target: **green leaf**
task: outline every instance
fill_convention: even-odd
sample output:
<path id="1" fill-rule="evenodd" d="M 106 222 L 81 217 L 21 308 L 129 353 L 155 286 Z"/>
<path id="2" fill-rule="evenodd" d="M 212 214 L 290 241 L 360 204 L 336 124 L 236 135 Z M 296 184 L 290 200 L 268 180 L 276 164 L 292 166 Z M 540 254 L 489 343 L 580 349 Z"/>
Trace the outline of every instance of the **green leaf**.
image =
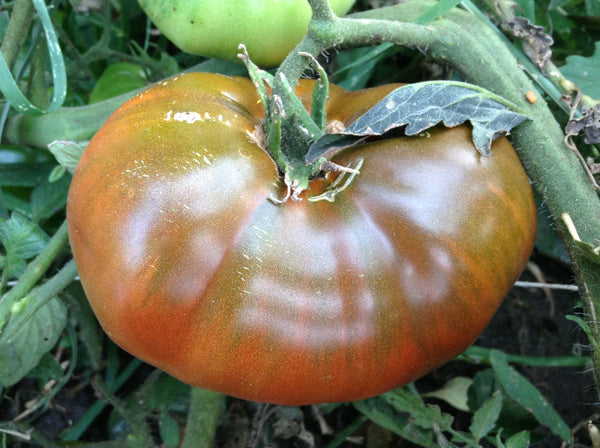
<path id="1" fill-rule="evenodd" d="M 469 408 L 467 404 L 467 392 L 473 381 L 471 378 L 463 377 L 452 377 L 441 389 L 421 394 L 426 397 L 432 397 L 440 399 L 446 402 L 461 411 L 468 412 Z"/>
<path id="2" fill-rule="evenodd" d="M 357 410 L 366 416 L 376 424 L 393 432 L 403 438 L 414 443 L 424 447 L 430 447 L 433 442 L 433 432 L 412 423 L 409 414 L 398 414 L 381 396 L 369 399 L 352 403 Z"/>
<path id="3" fill-rule="evenodd" d="M 343 52 L 336 56 L 336 61 L 342 68 L 329 77 L 335 81 L 335 84 L 348 90 L 356 90 L 365 88 L 373 73 L 374 67 L 382 60 L 398 51 L 400 47 L 389 42 L 373 47 L 364 47 L 356 48 Z"/>
<path id="4" fill-rule="evenodd" d="M 524 16 L 529 19 L 532 23 L 536 23 L 535 12 L 535 1 L 533 0 L 516 0 L 516 3 L 519 5 Z"/>
<path id="5" fill-rule="evenodd" d="M 505 354 L 497 350 L 491 352 L 490 360 L 496 377 L 502 386 L 505 392 L 514 400 L 534 416 L 542 424 L 546 426 L 554 433 L 566 441 L 570 441 L 571 435 L 569 427 L 541 393 L 531 383 L 508 364 Z"/>
<path id="6" fill-rule="evenodd" d="M 21 214 L 21 215 L 30 219 L 32 215 L 31 210 L 31 206 L 29 202 L 22 199 L 16 195 L 4 190 L 3 195 L 3 200 L 8 212 L 15 212 Z M 7 213 L 3 218 L 5 219 L 8 215 Z"/>
<path id="7" fill-rule="evenodd" d="M 57 165 L 54 163 L 12 163 L 10 164 L 0 164 L 0 186 L 34 187 L 40 184 L 47 179 L 52 170 Z"/>
<path id="8" fill-rule="evenodd" d="M 588 16 L 599 16 L 600 14 L 600 2 L 597 0 L 585 0 L 585 4 L 586 14 Z"/>
<path id="9" fill-rule="evenodd" d="M 411 422 L 422 428 L 434 430 L 437 426 L 442 430 L 446 430 L 451 429 L 451 425 L 453 421 L 453 416 L 442 412 L 438 406 L 430 405 L 426 405 L 420 397 L 410 391 L 406 388 L 399 388 L 384 394 L 380 396 L 397 411 L 402 412 L 409 413 L 411 417 Z"/>
<path id="10" fill-rule="evenodd" d="M 592 244 L 582 241 L 574 241 L 575 244 L 582 253 L 590 260 L 597 264 L 600 264 L 600 246 L 596 246 Z"/>
<path id="11" fill-rule="evenodd" d="M 530 433 L 527 431 L 522 431 L 513 435 L 506 441 L 505 446 L 507 448 L 528 448 L 530 441 Z"/>
<path id="12" fill-rule="evenodd" d="M 53 182 L 48 181 L 34 189 L 31 196 L 32 218 L 34 222 L 38 222 L 43 219 L 50 217 L 57 211 L 65 206 L 71 180 L 71 176 L 67 174 Z"/>
<path id="13" fill-rule="evenodd" d="M 460 3 L 463 0 L 441 0 L 418 17 L 413 23 L 422 25 L 426 25 L 441 16 Z"/>
<path id="14" fill-rule="evenodd" d="M 172 417 L 167 413 L 161 413 L 159 417 L 159 430 L 161 438 L 167 448 L 175 448 L 179 446 L 180 438 L 180 434 L 178 422 Z"/>
<path id="15" fill-rule="evenodd" d="M 331 148 L 339 148 L 338 140 L 347 141 L 349 136 L 353 136 L 353 141 L 357 142 L 368 136 L 380 136 L 394 129 L 405 126 L 404 135 L 417 135 L 441 122 L 447 127 L 454 127 L 469 121 L 473 128 L 472 136 L 474 144 L 480 153 L 490 156 L 492 143 L 500 134 L 508 134 L 510 130 L 528 118 L 520 113 L 515 112 L 516 106 L 498 96 L 479 87 L 464 83 L 445 81 L 430 81 L 406 85 L 394 90 L 338 134 L 326 134 L 311 145 L 306 156 L 306 163 L 310 164 L 331 152 Z"/>
<path id="16" fill-rule="evenodd" d="M 566 315 L 565 318 L 578 324 L 581 328 L 586 334 L 592 344 L 597 347 L 599 342 L 596 340 L 595 332 L 593 332 L 588 323 L 584 320 L 578 316 L 574 315 Z"/>
<path id="17" fill-rule="evenodd" d="M 28 303 L 22 304 L 23 308 L 20 312 L 23 318 L 13 314 L 9 321 L 0 334 L 0 385 L 11 386 L 27 375 L 39 362 L 42 357 L 55 345 L 66 323 L 67 312 L 66 308 L 58 298 L 52 299 L 36 309 L 37 304 L 27 298 Z"/>
<path id="18" fill-rule="evenodd" d="M 73 173 L 89 141 L 81 141 L 81 142 L 61 140 L 56 140 L 49 144 L 48 147 L 49 151 L 53 154 L 60 165 L 65 167 L 69 172 Z"/>
<path id="19" fill-rule="evenodd" d="M 470 411 L 474 412 L 481 407 L 482 407 L 486 400 L 490 398 L 494 392 L 500 389 L 492 369 L 485 369 L 487 370 L 482 370 L 476 373 L 468 390 L 468 399 L 467 403 Z"/>
<path id="20" fill-rule="evenodd" d="M 29 372 L 28 376 L 36 378 L 42 386 L 49 382 L 51 380 L 58 381 L 64 376 L 64 372 L 58 361 L 53 356 L 48 353 L 44 353 L 36 367 Z"/>
<path id="21" fill-rule="evenodd" d="M 584 94 L 596 99 L 600 99 L 600 42 L 596 42 L 594 55 L 590 57 L 584 57 L 577 55 L 567 57 L 565 65 L 559 68 L 563 75 L 574 83 L 582 90 Z"/>
<path id="22" fill-rule="evenodd" d="M 475 438 L 476 443 L 491 432 L 495 426 L 501 411 L 503 402 L 503 398 L 501 392 L 497 391 L 477 410 L 473 416 L 472 423 L 469 429 L 471 433 Z"/>
<path id="23" fill-rule="evenodd" d="M 145 71 L 140 65 L 127 62 L 121 62 L 110 65 L 106 68 L 96 83 L 90 94 L 89 104 L 105 100 L 116 96 L 142 88 L 147 85 L 147 79 Z"/>
<path id="24" fill-rule="evenodd" d="M 66 291 L 69 297 L 73 299 L 74 304 L 71 308 L 71 314 L 79 325 L 79 329 L 78 336 L 85 346 L 90 360 L 95 370 L 98 370 L 102 362 L 102 339 L 100 327 L 82 288 L 80 282 L 74 282 Z"/>
<path id="25" fill-rule="evenodd" d="M 9 216 L 8 208 L 5 202 L 4 198 L 4 194 L 2 190 L 2 187 L 0 185 L 0 219 L 7 219 Z"/>
<path id="26" fill-rule="evenodd" d="M 168 375 L 161 375 L 151 386 L 145 389 L 144 394 L 144 400 L 148 408 L 155 410 L 176 412 L 183 413 L 187 413 L 190 405 L 190 386 Z"/>
<path id="27" fill-rule="evenodd" d="M 17 277 L 22 274 L 26 267 L 25 261 L 32 258 L 40 253 L 45 246 L 49 238 L 41 228 L 18 213 L 13 213 L 10 219 L 0 219 L 0 242 L 4 246 L 5 256 L 4 267 L 8 266 L 9 278 Z"/>

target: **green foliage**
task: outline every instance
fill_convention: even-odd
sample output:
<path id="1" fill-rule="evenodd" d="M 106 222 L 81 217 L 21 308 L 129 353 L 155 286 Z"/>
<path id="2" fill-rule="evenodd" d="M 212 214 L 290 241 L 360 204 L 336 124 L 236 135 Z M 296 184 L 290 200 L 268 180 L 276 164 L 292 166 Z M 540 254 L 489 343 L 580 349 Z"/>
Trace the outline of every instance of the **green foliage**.
<path id="1" fill-rule="evenodd" d="M 595 47 L 595 51 L 593 55 L 589 57 L 583 57 L 578 55 L 567 57 L 565 65 L 561 67 L 561 71 L 565 77 L 576 84 L 583 92 L 583 93 L 596 99 L 600 99 L 600 42 L 596 42 Z"/>
<path id="2" fill-rule="evenodd" d="M 107 67 L 98 79 L 90 94 L 89 104 L 102 101 L 146 86 L 146 74 L 144 69 L 139 65 L 126 62 L 120 62 Z"/>
<path id="3" fill-rule="evenodd" d="M 539 341 L 539 357 L 519 354 L 532 352 L 517 346 L 504 347 L 510 354 L 476 345 L 447 367 L 452 373 L 440 380 L 439 374 L 376 397 L 349 404 L 274 411 L 265 406 L 192 392 L 190 387 L 131 358 L 104 337 L 78 283 L 73 281 L 74 267 L 61 277 L 61 270 L 71 257 L 65 239 L 50 239 L 60 232 L 71 175 L 89 139 L 113 110 L 145 86 L 184 70 L 205 70 L 231 75 L 245 75 L 242 65 L 181 53 L 152 28 L 135 0 L 47 2 L 35 0 L 39 13 L 22 33 L 26 34 L 14 68 L 0 67 L 4 115 L 0 120 L 0 314 L 0 445 L 19 447 L 28 436 L 36 446 L 158 446 L 173 447 L 185 442 L 185 424 L 194 418 L 219 419 L 216 446 L 224 446 L 223 439 L 235 440 L 255 437 L 256 445 L 281 442 L 281 427 L 298 429 L 282 443 L 306 446 L 349 446 L 347 439 L 360 434 L 366 446 L 385 448 L 407 443 L 425 447 L 490 447 L 523 448 L 537 442 L 540 447 L 574 443 L 571 431 L 590 415 L 567 419 L 561 407 L 562 384 L 547 384 L 531 372 L 586 371 L 591 359 L 578 353 L 543 351 L 544 339 Z M 564 75 L 592 99 L 600 99 L 600 36 L 597 20 L 600 15 L 599 1 L 561 0 L 518 0 L 519 12 L 554 37 L 553 60 Z M 331 81 L 353 91 L 376 83 L 429 80 L 435 78 L 462 79 L 444 64 L 430 64 L 426 46 L 413 50 L 375 40 L 373 46 L 332 51 L 322 63 L 331 75 Z M 48 437 L 40 433 L 41 420 L 66 406 L 57 397 L 81 394 L 87 399 L 72 425 Z M 549 220 L 541 219 L 537 246 L 540 253 L 565 261 L 566 255 Z M 46 83 L 42 95 L 57 112 L 36 116 L 41 110 L 27 98 L 39 97 L 32 80 L 39 75 Z M 419 17 L 418 23 L 432 23 L 461 1 L 445 0 Z M 550 327 L 560 328 L 566 318 L 578 322 L 585 332 L 593 333 L 584 316 L 549 315 Z M 540 311 L 523 302 L 517 325 L 523 332 Z M 2 2 L 0 36 L 4 36 L 16 2 Z M 475 2 L 483 13 L 495 14 L 492 0 Z M 357 10 L 383 5 L 385 1 L 357 1 Z M 558 121 L 566 121 L 558 96 L 554 98 Z M 35 404 L 27 410 L 22 404 L 23 395 L 32 396 Z M 50 42 L 50 54 L 34 51 L 45 41 Z M 598 245 L 581 243 L 593 259 Z M 589 437 L 579 430 L 577 444 L 589 444 Z M 598 157 L 596 148 L 586 147 L 586 157 Z M 297 422 L 303 416 L 314 420 L 309 426 Z M 590 391 L 589 402 L 597 401 L 596 394 Z M 327 425 L 335 425 L 333 434 L 327 434 Z M 519 42 L 510 45 L 518 53 Z M 548 213 L 540 206 L 542 219 Z M 104 441 L 95 445 L 86 440 Z"/>
<path id="4" fill-rule="evenodd" d="M 45 232 L 37 225 L 18 213 L 13 213 L 10 219 L 0 219 L 0 240 L 4 249 L 4 254 L 0 260 L 0 266 L 8 279 L 16 278 L 24 273 L 26 266 L 26 262 L 41 252 L 49 239 Z"/>
<path id="5" fill-rule="evenodd" d="M 9 386 L 14 384 L 28 374 L 36 367 L 45 354 L 55 345 L 66 323 L 67 310 L 62 302 L 58 299 L 53 299 L 39 307 L 34 303 L 30 303 L 31 299 L 27 297 L 15 304 L 12 311 L 12 316 L 0 334 L 0 385 Z"/>

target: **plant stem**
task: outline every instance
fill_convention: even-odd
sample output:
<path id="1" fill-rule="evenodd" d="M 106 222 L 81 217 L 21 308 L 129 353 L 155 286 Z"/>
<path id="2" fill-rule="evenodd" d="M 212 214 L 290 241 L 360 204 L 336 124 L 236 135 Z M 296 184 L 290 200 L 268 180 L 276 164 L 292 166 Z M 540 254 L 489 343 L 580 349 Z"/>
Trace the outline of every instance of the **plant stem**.
<path id="1" fill-rule="evenodd" d="M 24 308 L 12 314 L 11 319 L 16 319 L 16 324 L 9 327 L 13 330 L 8 330 L 8 334 L 2 334 L 9 340 L 16 331 L 42 307 L 59 294 L 73 281 L 77 274 L 77 269 L 74 260 L 70 260 L 60 271 L 40 287 L 34 289 L 16 303 Z"/>
<path id="2" fill-rule="evenodd" d="M 192 388 L 191 393 L 191 403 L 187 423 L 185 435 L 181 448 L 210 448 L 213 444 L 215 433 L 219 419 L 225 405 L 225 395 L 217 392 L 213 392 L 198 388 Z"/>
<path id="3" fill-rule="evenodd" d="M 34 8 L 32 0 L 16 0 L 10 18 L 10 20 L 1 44 L 0 49 L 8 67 L 12 69 L 24 43 L 27 38 L 27 33 L 33 17 Z"/>
<path id="4" fill-rule="evenodd" d="M 381 20 L 341 19 L 334 15 L 327 1 L 323 0 L 310 0 L 314 19 L 309 24 L 307 36 L 284 61 L 274 77 L 273 97 L 286 98 L 287 89 L 295 87 L 310 61 L 305 54 L 316 56 L 328 49 L 344 46 L 371 45 L 380 41 L 388 41 L 395 42 L 398 35 L 407 36 L 413 39 L 413 46 L 425 45 L 436 36 L 422 32 L 428 28 L 413 24 Z M 279 149 L 269 145 L 269 153 L 280 155 L 284 163 L 278 163 L 279 169 L 285 173 L 286 179 L 290 178 L 298 183 L 291 182 L 292 188 L 296 193 L 308 186 L 308 179 L 320 169 L 320 162 L 307 166 L 305 162 L 305 156 L 311 143 L 319 137 L 311 132 L 306 132 L 310 129 L 303 114 L 295 111 L 292 104 L 286 102 L 285 117 L 278 112 L 276 102 L 272 100 L 267 118 L 281 115 L 281 128 L 276 130 L 280 135 L 267 134 L 268 140 L 280 143 Z"/>
<path id="5" fill-rule="evenodd" d="M 56 140 L 62 140 L 85 141 L 90 139 L 109 116 L 122 104 L 135 95 L 139 91 L 133 91 L 104 101 L 85 106 L 61 108 L 55 111 L 38 116 L 19 114 L 9 119 L 6 125 L 3 137 L 8 141 L 16 144 L 32 146 L 47 149 L 49 144 Z"/>
<path id="6" fill-rule="evenodd" d="M 0 299 L 0 332 L 4 323 L 1 319 L 8 315 L 14 302 L 24 297 L 42 277 L 61 250 L 64 248 L 68 241 L 68 234 L 66 220 L 59 228 L 38 256 L 34 260 L 30 262 L 25 271 L 15 286 Z M 77 273 L 73 263 L 73 279 Z"/>

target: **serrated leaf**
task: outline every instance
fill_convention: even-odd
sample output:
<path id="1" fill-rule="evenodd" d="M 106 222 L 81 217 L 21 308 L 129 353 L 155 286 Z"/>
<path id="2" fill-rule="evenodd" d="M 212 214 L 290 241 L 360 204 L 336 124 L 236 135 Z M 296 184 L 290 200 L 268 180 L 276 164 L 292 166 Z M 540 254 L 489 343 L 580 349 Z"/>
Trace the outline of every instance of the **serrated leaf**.
<path id="1" fill-rule="evenodd" d="M 65 206 L 72 175 L 66 174 L 54 182 L 48 181 L 37 187 L 33 191 L 31 196 L 32 218 L 33 222 L 38 222 L 43 219 L 50 217 L 57 211 Z"/>
<path id="2" fill-rule="evenodd" d="M 596 42 L 595 47 L 595 51 L 593 55 L 589 57 L 583 57 L 578 55 L 566 57 L 566 64 L 559 68 L 563 75 L 574 83 L 587 95 L 593 98 L 600 99 L 600 42 Z"/>
<path id="3" fill-rule="evenodd" d="M 358 138 L 382 135 L 394 129 L 405 126 L 404 133 L 408 135 L 416 135 L 440 123 L 448 127 L 454 127 L 469 121 L 473 128 L 472 136 L 474 144 L 480 153 L 490 156 L 492 142 L 501 134 L 508 134 L 510 130 L 529 118 L 515 111 L 517 107 L 502 98 L 476 86 L 463 83 L 443 81 L 434 81 L 407 85 L 396 89 L 339 133 L 326 135 L 312 144 L 306 156 L 307 164 L 313 163 L 345 143 L 352 144 L 347 136 Z"/>
<path id="4" fill-rule="evenodd" d="M 503 389 L 510 397 L 534 416 L 538 422 L 548 427 L 552 432 L 566 441 L 570 441 L 571 435 L 569 427 L 541 393 L 538 389 L 512 367 L 508 363 L 505 354 L 497 350 L 493 350 L 490 355 L 490 361 L 495 374 Z"/>
<path id="5" fill-rule="evenodd" d="M 406 389 L 400 388 L 381 395 L 384 400 L 399 412 L 405 412 L 410 413 L 414 424 L 425 429 L 434 429 L 434 423 L 438 425 L 442 430 L 446 430 L 451 427 L 453 418 L 450 414 L 442 413 L 438 406 L 431 405 L 427 405 L 422 401 L 420 397 L 416 396 Z"/>
<path id="6" fill-rule="evenodd" d="M 395 412 L 393 408 L 380 397 L 359 401 L 353 403 L 356 409 L 376 424 L 395 433 L 404 439 L 424 447 L 428 447 L 432 445 L 433 441 L 433 431 L 425 429 L 412 423 L 408 414 L 401 415 Z"/>
<path id="7" fill-rule="evenodd" d="M 18 277 L 25 269 L 26 265 L 25 261 L 32 258 L 40 253 L 45 246 L 49 238 L 45 232 L 37 225 L 33 223 L 23 216 L 17 213 L 13 213 L 10 219 L 0 219 L 0 243 L 2 244 L 5 255 L 4 266 L 8 266 L 8 274 L 10 278 Z"/>
<path id="8" fill-rule="evenodd" d="M 38 363 L 42 357 L 55 345 L 66 323 L 67 309 L 59 299 L 54 298 L 34 311 L 29 318 L 23 321 L 12 316 L 0 335 L 0 384 L 4 386 L 11 386 L 27 375 Z M 27 306 L 36 306 L 36 303 L 29 303 L 20 313 L 27 313 Z"/>
<path id="9" fill-rule="evenodd" d="M 494 428 L 500 414 L 501 408 L 502 410 L 503 398 L 501 392 L 497 391 L 477 410 L 473 416 L 472 423 L 469 428 L 471 433 L 475 438 L 476 443 L 491 432 L 490 431 Z"/>
<path id="10" fill-rule="evenodd" d="M 89 141 L 81 141 L 81 142 L 62 140 L 56 140 L 49 144 L 48 147 L 49 151 L 54 155 L 59 164 L 66 168 L 69 172 L 73 173 Z"/>
<path id="11" fill-rule="evenodd" d="M 468 396 L 467 392 L 473 381 L 471 378 L 463 377 L 453 377 L 441 388 L 437 390 L 422 394 L 424 397 L 432 397 L 440 399 L 446 402 L 461 411 L 468 412 L 469 408 L 467 402 Z"/>

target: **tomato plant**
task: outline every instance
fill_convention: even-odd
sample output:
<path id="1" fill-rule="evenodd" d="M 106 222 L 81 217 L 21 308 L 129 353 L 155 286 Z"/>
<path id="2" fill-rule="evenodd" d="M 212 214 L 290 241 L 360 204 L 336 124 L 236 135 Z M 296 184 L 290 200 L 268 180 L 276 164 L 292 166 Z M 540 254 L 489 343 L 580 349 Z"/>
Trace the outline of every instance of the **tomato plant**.
<path id="1" fill-rule="evenodd" d="M 263 66 L 275 66 L 282 62 L 288 54 L 307 32 L 307 26 L 312 13 L 307 0 L 277 0 L 273 1 L 237 0 L 216 1 L 210 0 L 191 1 L 185 0 L 166 1 L 162 0 L 138 0 L 140 5 L 155 25 L 181 50 L 198 55 L 223 58 L 237 61 L 238 45 L 245 44 L 254 62 Z M 329 2 L 335 14 L 342 15 L 350 9 L 355 0 L 330 0 Z"/>
<path id="2" fill-rule="evenodd" d="M 470 128 L 436 129 L 423 135 L 371 141 L 336 154 L 332 161 L 347 166 L 363 160 L 361 171 L 333 200 L 311 200 L 332 189 L 335 173 L 313 179 L 299 202 L 274 203 L 286 191 L 273 161 L 261 147 L 262 108 L 251 80 L 196 72 L 162 82 L 127 102 L 106 122 L 87 147 L 75 173 L 67 204 L 69 235 L 82 283 L 99 321 L 112 339 L 126 350 L 189 384 L 256 401 L 290 404 L 348 401 L 376 395 L 420 377 L 463 351 L 481 333 L 524 266 L 532 249 L 536 228 L 536 211 L 529 182 L 511 145 L 502 137 L 494 143 L 491 157 L 480 156 L 472 144 Z M 328 119 L 349 123 L 397 86 L 389 85 L 353 93 L 332 85 L 326 110 Z M 301 80 L 298 96 L 309 105 L 313 81 Z"/>

